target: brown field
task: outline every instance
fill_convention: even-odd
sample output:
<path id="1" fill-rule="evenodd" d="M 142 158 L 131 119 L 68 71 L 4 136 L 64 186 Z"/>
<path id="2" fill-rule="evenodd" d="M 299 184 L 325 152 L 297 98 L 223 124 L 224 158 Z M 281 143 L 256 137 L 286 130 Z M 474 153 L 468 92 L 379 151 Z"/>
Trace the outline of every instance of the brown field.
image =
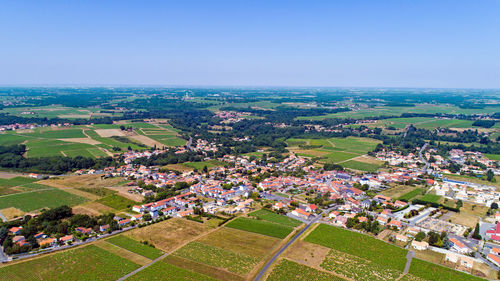
<path id="1" fill-rule="evenodd" d="M 310 155 L 317 157 L 320 157 L 328 154 L 332 152 L 326 151 L 317 150 L 313 149 L 309 150 L 297 149 L 292 149 L 291 151 L 295 153 L 300 153 Z"/>
<path id="2" fill-rule="evenodd" d="M 78 118 L 87 119 L 91 118 L 91 114 L 62 114 L 57 116 L 60 118 L 70 118 L 68 119 L 74 118 Z"/>
<path id="3" fill-rule="evenodd" d="M 241 281 L 245 280 L 245 278 L 233 273 L 223 269 L 210 266 L 205 264 L 175 256 L 169 254 L 164 261 L 166 262 L 182 268 L 198 272 L 221 281 Z"/>
<path id="4" fill-rule="evenodd" d="M 456 213 L 454 211 L 450 219 L 452 223 L 463 225 L 467 227 L 474 228 L 479 221 L 479 217 L 471 214 L 463 213 Z"/>
<path id="5" fill-rule="evenodd" d="M 127 186 L 113 186 L 111 187 L 107 187 L 107 189 L 113 190 L 118 192 L 118 194 L 126 198 L 130 199 L 134 201 L 141 202 L 144 200 L 144 196 L 140 195 L 142 194 L 132 193 L 132 194 L 127 191 L 131 188 Z"/>
<path id="6" fill-rule="evenodd" d="M 8 179 L 19 176 L 24 176 L 24 174 L 20 173 L 8 172 L 0 171 L 0 178 L 4 179 Z"/>
<path id="7" fill-rule="evenodd" d="M 89 202 L 73 207 L 73 212 L 75 213 L 99 215 L 106 213 L 115 212 L 114 208 L 109 207 L 97 202 Z"/>
<path id="8" fill-rule="evenodd" d="M 478 276 L 492 280 L 497 279 L 497 272 L 493 269 L 487 265 L 483 263 L 474 262 L 472 270 L 472 274 Z"/>
<path id="9" fill-rule="evenodd" d="M 168 165 L 161 167 L 163 168 L 177 171 L 182 172 L 195 170 L 194 169 L 193 167 L 189 167 L 182 164 L 168 164 Z"/>
<path id="10" fill-rule="evenodd" d="M 57 178 L 53 178 L 46 180 L 40 181 L 37 183 L 48 185 L 54 187 L 63 189 L 68 188 L 79 188 L 84 187 L 88 188 L 95 187 L 105 187 L 114 186 L 123 181 L 123 178 L 118 177 L 112 178 L 101 179 L 101 175 L 75 175 L 73 176 L 68 176 Z"/>
<path id="11" fill-rule="evenodd" d="M 1 209 L 0 212 L 3 215 L 9 220 L 11 220 L 11 219 L 23 216 L 26 213 L 14 207 L 8 207 L 10 208 Z"/>
<path id="12" fill-rule="evenodd" d="M 128 137 L 139 142 L 150 147 L 152 147 L 156 145 L 156 147 L 161 148 L 165 147 L 165 145 L 155 140 L 143 135 L 133 135 L 135 136 L 130 136 Z"/>
<path id="13" fill-rule="evenodd" d="M 268 254 L 271 249 L 280 243 L 280 239 L 230 228 L 226 228 L 224 227 L 203 237 L 197 241 L 205 244 L 214 246 L 235 252 L 238 252 L 261 258 Z"/>
<path id="14" fill-rule="evenodd" d="M 381 192 L 382 195 L 388 196 L 395 199 L 417 188 L 413 186 L 409 186 L 403 185 L 393 184 L 392 187 Z"/>
<path id="15" fill-rule="evenodd" d="M 425 250 L 423 251 L 414 251 L 415 253 L 415 257 L 423 260 L 431 262 L 437 264 L 443 264 L 444 260 L 444 254 L 429 250 Z"/>
<path id="16" fill-rule="evenodd" d="M 330 248 L 307 242 L 301 240 L 297 240 L 290 248 L 285 251 L 284 256 L 289 259 L 309 266 L 318 268 L 321 264 L 326 256 L 329 252 Z"/>
<path id="17" fill-rule="evenodd" d="M 489 208 L 483 205 L 474 204 L 469 202 L 463 202 L 463 206 L 460 210 L 461 213 L 467 214 L 475 216 L 479 216 L 484 217 L 486 214 Z"/>
<path id="18" fill-rule="evenodd" d="M 354 160 L 365 163 L 372 164 L 382 165 L 384 162 L 385 161 L 381 161 L 373 157 L 365 155 L 361 155 L 363 156 L 356 157 L 349 160 Z"/>
<path id="19" fill-rule="evenodd" d="M 169 252 L 186 243 L 211 229 L 206 225 L 196 222 L 183 219 L 174 218 L 145 227 L 126 232 L 123 234 L 139 241 L 147 241 L 152 244 L 157 248 L 166 252 Z"/>
<path id="20" fill-rule="evenodd" d="M 140 265 L 144 265 L 148 264 L 152 262 L 152 260 L 135 253 L 122 248 L 107 242 L 103 240 L 100 240 L 95 243 L 95 245 L 103 249 L 116 255 L 120 256 L 133 262 Z"/>
<path id="21" fill-rule="evenodd" d="M 58 139 L 61 141 L 72 142 L 77 143 L 81 143 L 93 145 L 100 144 L 100 142 L 90 138 L 68 138 L 64 139 Z"/>
<path id="22" fill-rule="evenodd" d="M 104 137 L 121 136 L 125 136 L 125 134 L 119 129 L 96 129 L 95 131 L 99 136 Z"/>

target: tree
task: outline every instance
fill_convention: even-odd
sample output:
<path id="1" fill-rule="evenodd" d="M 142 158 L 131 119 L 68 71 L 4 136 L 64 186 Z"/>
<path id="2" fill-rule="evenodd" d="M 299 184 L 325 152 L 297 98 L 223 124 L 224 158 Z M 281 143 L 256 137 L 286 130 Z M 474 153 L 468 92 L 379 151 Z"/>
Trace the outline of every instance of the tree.
<path id="1" fill-rule="evenodd" d="M 425 240 L 426 235 L 425 232 L 421 231 L 420 232 L 419 231 L 415 237 L 415 240 L 421 242 L 424 238 Z"/>
<path id="2" fill-rule="evenodd" d="M 459 199 L 456 203 L 456 208 L 459 209 L 463 206 L 463 202 L 460 200 Z"/>
<path id="3" fill-rule="evenodd" d="M 477 223 L 473 233 L 472 238 L 480 240 L 482 239 L 481 235 L 479 234 L 480 230 L 480 228 L 479 223 Z"/>
<path id="4" fill-rule="evenodd" d="M 486 177 L 487 175 L 487 181 L 494 182 L 496 182 L 495 176 L 493 171 L 490 168 L 487 172 Z"/>
<path id="5" fill-rule="evenodd" d="M 258 199 L 260 195 L 259 194 L 258 192 L 252 192 L 252 195 L 251 193 L 250 198 L 254 199 L 254 200 Z"/>
<path id="6" fill-rule="evenodd" d="M 491 204 L 491 209 L 495 209 L 494 210 L 498 209 L 498 204 L 495 202 Z"/>
<path id="7" fill-rule="evenodd" d="M 208 172 L 208 167 L 205 165 L 203 168 L 203 172 L 206 173 Z"/>

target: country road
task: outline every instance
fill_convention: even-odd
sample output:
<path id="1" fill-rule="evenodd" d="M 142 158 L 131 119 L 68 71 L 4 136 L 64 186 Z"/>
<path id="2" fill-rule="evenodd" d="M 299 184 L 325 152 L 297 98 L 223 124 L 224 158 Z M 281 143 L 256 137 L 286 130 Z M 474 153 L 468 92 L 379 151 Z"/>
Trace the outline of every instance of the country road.
<path id="1" fill-rule="evenodd" d="M 256 281 L 260 280 L 270 267 L 283 252 L 299 237 L 314 223 L 322 216 L 318 216 L 317 218 L 312 221 L 308 224 L 298 233 L 280 249 L 265 265 L 261 270 L 257 276 L 255 277 L 254 281 Z"/>

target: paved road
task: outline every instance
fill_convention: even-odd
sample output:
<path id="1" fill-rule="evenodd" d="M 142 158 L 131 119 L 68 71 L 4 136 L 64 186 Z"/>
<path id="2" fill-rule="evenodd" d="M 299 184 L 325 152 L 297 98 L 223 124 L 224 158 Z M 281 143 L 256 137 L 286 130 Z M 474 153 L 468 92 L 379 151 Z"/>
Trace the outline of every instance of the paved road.
<path id="1" fill-rule="evenodd" d="M 422 153 L 426 148 L 428 144 L 429 143 L 425 143 L 421 149 L 418 154 L 421 161 L 423 161 L 425 164 L 424 168 L 422 170 L 423 173 L 427 173 L 427 170 L 429 166 L 429 164 L 422 155 Z"/>
<path id="2" fill-rule="evenodd" d="M 150 266 L 164 258 L 169 255 L 169 253 L 165 253 L 165 254 L 152 261 L 152 262 L 141 267 L 120 278 L 118 279 L 117 280 L 117 281 L 121 281 L 126 279 L 129 277 L 130 277 L 138 272 L 139 272 Z"/>
<path id="3" fill-rule="evenodd" d="M 406 266 L 405 264 L 404 274 L 407 274 L 409 271 L 411 262 L 415 254 L 415 252 L 413 251 L 409 251 L 406 257 L 407 259 Z"/>
<path id="4" fill-rule="evenodd" d="M 261 270 L 254 280 L 255 281 L 257 281 L 261 279 L 265 273 L 269 268 L 284 251 L 299 237 L 315 222 L 322 216 L 319 216 L 318 218 L 312 221 L 308 224 L 297 234 L 279 250 L 266 264 Z"/>
<path id="5" fill-rule="evenodd" d="M 9 261 L 9 260 L 8 255 L 7 257 L 3 251 L 3 247 L 1 246 L 0 246 L 0 263 L 6 262 Z"/>

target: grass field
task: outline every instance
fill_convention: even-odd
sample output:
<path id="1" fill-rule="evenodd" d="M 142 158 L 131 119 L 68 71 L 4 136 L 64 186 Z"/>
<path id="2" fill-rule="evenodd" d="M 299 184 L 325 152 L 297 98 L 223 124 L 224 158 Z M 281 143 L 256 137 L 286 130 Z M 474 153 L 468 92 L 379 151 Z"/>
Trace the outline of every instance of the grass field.
<path id="1" fill-rule="evenodd" d="M 422 188 L 417 188 L 413 190 L 407 193 L 406 193 L 398 198 L 398 200 L 404 201 L 407 202 L 414 198 L 415 197 L 421 194 L 425 190 Z"/>
<path id="2" fill-rule="evenodd" d="M 292 281 L 290 280 L 305 281 L 313 280 L 320 281 L 336 281 L 347 280 L 328 273 L 291 261 L 287 259 L 282 259 L 274 268 L 266 280 L 271 281 Z"/>
<path id="3" fill-rule="evenodd" d="M 268 221 L 272 222 L 291 227 L 296 227 L 303 223 L 295 219 L 280 215 L 267 210 L 258 210 L 247 214 L 250 216 L 256 217 L 262 220 Z"/>
<path id="4" fill-rule="evenodd" d="M 258 263 L 258 259 L 252 256 L 227 250 L 197 242 L 192 242 L 173 253 L 176 256 L 202 263 L 212 266 L 225 269 L 236 274 L 246 274 Z"/>
<path id="5" fill-rule="evenodd" d="M 124 235 L 138 241 L 148 241 L 148 243 L 152 244 L 157 248 L 163 251 L 168 252 L 185 243 L 210 230 L 210 228 L 204 224 L 184 219 L 173 218 L 168 220 L 145 227 L 126 232 Z"/>
<path id="6" fill-rule="evenodd" d="M 155 280 L 182 281 L 186 281 L 190 280 L 195 281 L 213 281 L 217 280 L 207 276 L 190 270 L 184 269 L 162 261 L 160 261 L 145 269 L 125 280 L 135 280 L 139 281 L 146 280 Z"/>
<path id="7" fill-rule="evenodd" d="M 500 161 L 500 154 L 484 154 L 484 157 L 485 155 L 488 159 L 496 161 Z"/>
<path id="8" fill-rule="evenodd" d="M 292 232 L 293 228 L 291 227 L 266 221 L 261 220 L 257 220 L 246 218 L 241 217 L 229 222 L 224 226 L 228 227 L 248 231 L 282 239 Z"/>
<path id="9" fill-rule="evenodd" d="M 362 171 L 369 172 L 373 172 L 377 171 L 380 166 L 381 165 L 379 165 L 372 163 L 368 163 L 352 160 L 350 160 L 339 164 L 345 168 Z"/>
<path id="10" fill-rule="evenodd" d="M 442 266 L 431 263 L 417 259 L 413 259 L 410 268 L 409 273 L 415 276 L 431 281 L 439 281 L 460 280 L 467 281 L 484 280 L 484 279 L 477 277 L 464 273 Z"/>
<path id="11" fill-rule="evenodd" d="M 304 239 L 305 241 L 321 245 L 327 247 L 377 263 L 383 266 L 389 267 L 402 272 L 405 266 L 407 250 L 391 245 L 366 235 L 323 224 L 320 224 Z"/>
<path id="12" fill-rule="evenodd" d="M 223 227 L 199 239 L 198 241 L 205 244 L 210 245 L 227 250 L 244 254 L 259 258 L 263 257 L 275 246 L 281 241 L 277 238 L 259 234 L 236 229 Z"/>
<path id="13" fill-rule="evenodd" d="M 0 178 L 0 187 L 13 187 L 26 184 L 31 183 L 38 181 L 37 179 L 30 178 L 18 176 L 19 177 L 16 177 L 8 179 L 4 179 Z"/>
<path id="14" fill-rule="evenodd" d="M 435 203 L 440 203 L 440 201 L 442 197 L 438 195 L 432 194 L 426 194 L 422 197 L 418 199 L 422 200 L 426 202 Z"/>
<path id="15" fill-rule="evenodd" d="M 3 196 L 0 196 L 0 209 L 11 207 L 13 207 L 27 212 L 37 210 L 43 208 L 52 208 L 64 205 L 72 206 L 80 204 L 86 201 L 84 197 L 77 196 L 61 190 L 48 187 L 50 189 L 30 192 L 12 194 Z"/>
<path id="16" fill-rule="evenodd" d="M 221 161 L 213 160 L 207 160 L 209 161 L 193 162 L 187 162 L 182 164 L 184 165 L 201 171 L 204 167 L 205 166 L 207 166 L 208 169 L 215 167 L 217 167 L 227 165 L 227 163 Z"/>
<path id="17" fill-rule="evenodd" d="M 124 210 L 129 208 L 133 206 L 133 205 L 137 205 L 139 202 L 134 201 L 116 194 L 112 194 L 112 195 L 107 196 L 95 201 L 97 202 L 110 207 L 116 210 Z"/>
<path id="18" fill-rule="evenodd" d="M 31 260 L 0 268 L 0 280 L 65 280 L 115 280 L 138 268 L 138 265 L 128 260 L 115 255 L 93 245 L 80 248 L 61 252 L 51 255 Z"/>
<path id="19" fill-rule="evenodd" d="M 108 239 L 106 241 L 120 247 L 150 259 L 153 260 L 161 256 L 163 252 L 151 246 L 145 245 L 135 240 L 128 237 L 122 235 L 118 235 Z"/>

